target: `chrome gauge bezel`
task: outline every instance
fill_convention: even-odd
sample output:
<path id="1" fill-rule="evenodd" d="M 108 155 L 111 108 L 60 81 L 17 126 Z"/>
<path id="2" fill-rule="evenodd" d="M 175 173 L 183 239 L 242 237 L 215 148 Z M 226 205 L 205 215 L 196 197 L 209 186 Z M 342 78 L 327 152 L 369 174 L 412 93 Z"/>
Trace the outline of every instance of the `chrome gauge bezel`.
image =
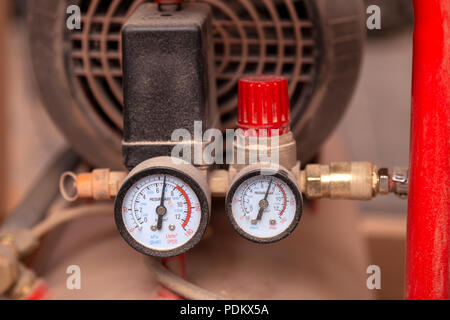
<path id="1" fill-rule="evenodd" d="M 187 174 L 174 168 L 159 166 L 141 170 L 128 177 L 122 185 L 115 200 L 114 215 L 116 225 L 120 234 L 129 245 L 137 251 L 146 255 L 161 258 L 166 258 L 176 256 L 184 253 L 193 248 L 201 240 L 205 233 L 209 222 L 210 214 L 209 202 L 206 194 L 197 182 Z M 199 226 L 192 238 L 182 245 L 173 249 L 167 250 L 156 250 L 145 246 L 133 238 L 125 225 L 122 212 L 124 199 L 129 189 L 133 187 L 135 183 L 146 177 L 157 174 L 169 175 L 180 179 L 186 184 L 190 186 L 198 198 L 201 206 L 201 216 Z"/>
<path id="2" fill-rule="evenodd" d="M 303 205 L 302 195 L 298 186 L 291 177 L 291 174 L 284 169 L 280 169 L 276 171 L 270 172 L 266 168 L 264 176 L 273 176 L 283 181 L 291 189 L 296 201 L 296 208 L 294 218 L 289 227 L 276 236 L 264 238 L 254 236 L 248 233 L 239 226 L 233 214 L 232 203 L 235 193 L 240 186 L 248 180 L 256 176 L 262 176 L 261 172 L 261 168 L 254 168 L 238 176 L 232 184 L 227 194 L 225 202 L 225 207 L 228 219 L 236 232 L 244 238 L 253 242 L 265 244 L 277 242 L 289 236 L 295 229 L 297 227 L 302 215 Z"/>

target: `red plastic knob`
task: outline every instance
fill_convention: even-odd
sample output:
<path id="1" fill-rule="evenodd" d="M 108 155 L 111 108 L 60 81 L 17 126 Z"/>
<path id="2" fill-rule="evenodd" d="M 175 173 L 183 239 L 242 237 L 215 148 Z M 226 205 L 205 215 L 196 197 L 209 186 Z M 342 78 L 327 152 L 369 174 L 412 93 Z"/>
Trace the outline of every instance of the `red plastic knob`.
<path id="1" fill-rule="evenodd" d="M 290 132 L 290 108 L 288 86 L 288 82 L 284 77 L 272 75 L 263 75 L 257 76 L 244 77 L 239 81 L 238 96 L 238 127 L 244 130 L 254 129 L 260 135 L 264 135 L 264 131 L 268 136 L 272 135 L 274 128 L 281 135 Z"/>

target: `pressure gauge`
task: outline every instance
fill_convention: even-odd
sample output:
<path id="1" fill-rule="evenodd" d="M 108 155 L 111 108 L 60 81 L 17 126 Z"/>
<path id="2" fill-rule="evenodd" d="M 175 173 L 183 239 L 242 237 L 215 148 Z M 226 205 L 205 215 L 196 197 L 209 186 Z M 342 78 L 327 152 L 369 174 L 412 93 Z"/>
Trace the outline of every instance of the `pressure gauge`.
<path id="1" fill-rule="evenodd" d="M 211 197 L 205 176 L 197 169 L 187 162 L 179 163 L 181 160 L 177 159 L 178 163 L 174 163 L 174 159 L 169 157 L 159 157 L 144 162 L 131 171 L 121 187 L 115 202 L 115 221 L 121 235 L 131 247 L 144 254 L 156 257 L 169 257 L 178 255 L 187 251 L 197 244 L 203 236 L 209 222 Z"/>
<path id="2" fill-rule="evenodd" d="M 276 171 L 265 169 L 258 165 L 254 165 L 242 170 L 234 180 L 226 198 L 226 211 L 229 219 L 234 228 L 240 235 L 249 240 L 259 243 L 270 243 L 278 241 L 289 235 L 296 227 L 301 217 L 302 211 L 302 197 L 294 177 L 291 173 L 282 168 Z"/>

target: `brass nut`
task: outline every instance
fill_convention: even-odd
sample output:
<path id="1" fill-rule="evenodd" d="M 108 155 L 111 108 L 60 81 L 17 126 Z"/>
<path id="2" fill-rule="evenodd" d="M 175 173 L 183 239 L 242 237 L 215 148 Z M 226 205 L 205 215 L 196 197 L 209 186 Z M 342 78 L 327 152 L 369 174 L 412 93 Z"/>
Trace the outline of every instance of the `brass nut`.
<path id="1" fill-rule="evenodd" d="M 305 173 L 306 171 L 306 175 L 305 193 L 309 199 L 317 199 L 322 198 L 322 183 L 321 178 L 322 174 L 320 165 L 312 164 L 314 165 L 310 165 L 306 166 Z"/>
<path id="2" fill-rule="evenodd" d="M 390 186 L 389 188 L 390 183 L 389 172 L 387 168 L 380 168 L 378 172 L 378 193 L 381 194 L 388 194 L 390 190 Z"/>

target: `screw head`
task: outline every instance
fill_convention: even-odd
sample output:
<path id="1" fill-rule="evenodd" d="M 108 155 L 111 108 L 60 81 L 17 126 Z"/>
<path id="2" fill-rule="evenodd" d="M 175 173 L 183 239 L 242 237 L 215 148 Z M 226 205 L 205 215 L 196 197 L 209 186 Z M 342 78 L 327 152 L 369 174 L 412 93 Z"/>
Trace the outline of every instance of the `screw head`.
<path id="1" fill-rule="evenodd" d="M 156 213 L 161 216 L 163 216 L 167 213 L 167 209 L 163 206 L 158 206 L 156 209 Z"/>
<path id="2" fill-rule="evenodd" d="M 269 203 L 268 202 L 266 199 L 262 199 L 259 203 L 259 207 L 264 209 L 268 208 Z"/>

